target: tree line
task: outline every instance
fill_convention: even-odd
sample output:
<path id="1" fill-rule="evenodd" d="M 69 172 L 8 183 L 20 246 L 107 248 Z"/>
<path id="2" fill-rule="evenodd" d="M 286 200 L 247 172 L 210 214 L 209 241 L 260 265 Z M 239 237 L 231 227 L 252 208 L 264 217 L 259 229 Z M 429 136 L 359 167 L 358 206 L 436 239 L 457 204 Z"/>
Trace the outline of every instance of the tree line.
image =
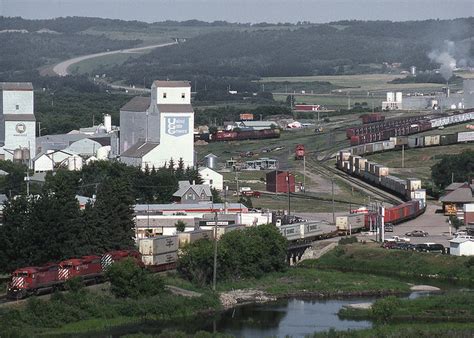
<path id="1" fill-rule="evenodd" d="M 434 182 L 439 188 L 443 189 L 453 182 L 470 182 L 474 177 L 474 150 L 466 150 L 459 154 L 451 155 L 444 155 L 440 161 L 431 167 L 432 178 Z"/>
<path id="2" fill-rule="evenodd" d="M 21 266 L 36 265 L 89 254 L 99 254 L 109 250 L 132 248 L 134 244 L 134 231 L 133 206 L 137 203 L 167 203 L 171 201 L 172 195 L 177 189 L 179 180 L 194 180 L 200 183 L 201 179 L 194 169 L 185 168 L 181 160 L 175 169 L 173 160 L 165 167 L 142 171 L 138 168 L 130 167 L 120 163 L 98 161 L 84 167 L 82 171 L 75 172 L 60 169 L 53 174 L 49 173 L 44 184 L 35 195 L 17 195 L 7 201 L 3 211 L 3 223 L 0 227 L 0 271 L 6 272 Z M 81 210 L 76 194 L 96 198 L 88 203 Z"/>

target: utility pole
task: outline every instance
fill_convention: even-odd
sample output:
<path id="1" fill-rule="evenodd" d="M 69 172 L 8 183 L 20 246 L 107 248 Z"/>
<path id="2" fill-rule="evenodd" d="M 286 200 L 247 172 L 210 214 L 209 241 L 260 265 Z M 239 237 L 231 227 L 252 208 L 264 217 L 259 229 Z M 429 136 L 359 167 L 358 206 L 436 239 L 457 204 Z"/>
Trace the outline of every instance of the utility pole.
<path id="1" fill-rule="evenodd" d="M 239 184 L 238 177 L 238 173 L 236 170 L 236 183 L 237 197 L 239 197 Z"/>
<path id="2" fill-rule="evenodd" d="M 305 155 L 303 157 L 303 192 L 306 193 L 306 187 L 305 182 L 306 172 Z"/>
<path id="3" fill-rule="evenodd" d="M 217 232 L 218 220 L 217 211 L 215 211 L 215 222 L 214 241 L 214 256 L 213 275 L 213 291 L 217 290 L 216 289 L 216 284 L 217 264 Z"/>
<path id="4" fill-rule="evenodd" d="M 331 178 L 332 188 L 332 212 L 333 224 L 337 223 L 335 221 L 335 213 L 334 196 L 334 177 Z"/>
<path id="5" fill-rule="evenodd" d="M 404 145 L 402 145 L 402 168 L 404 168 Z"/>
<path id="6" fill-rule="evenodd" d="M 451 176 L 451 183 L 454 183 L 454 174 L 452 171 Z"/>
<path id="7" fill-rule="evenodd" d="M 290 184 L 290 172 L 287 172 L 287 182 L 288 198 L 288 216 L 292 215 L 291 214 L 291 206 L 290 189 L 291 185 Z"/>

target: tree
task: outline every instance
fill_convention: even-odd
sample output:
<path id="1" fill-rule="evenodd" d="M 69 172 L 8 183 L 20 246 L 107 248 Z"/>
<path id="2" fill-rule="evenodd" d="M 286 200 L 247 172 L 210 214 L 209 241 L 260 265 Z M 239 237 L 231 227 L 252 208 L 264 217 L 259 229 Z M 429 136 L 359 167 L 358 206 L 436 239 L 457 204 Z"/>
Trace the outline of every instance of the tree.
<path id="1" fill-rule="evenodd" d="M 220 195 L 218 190 L 215 188 L 211 188 L 212 197 L 212 201 L 215 203 L 223 203 L 223 201 Z"/>
<path id="2" fill-rule="evenodd" d="M 164 283 L 158 275 L 152 275 L 146 270 L 141 268 L 131 259 L 127 258 L 127 259 L 114 263 L 106 270 L 106 278 L 110 281 L 111 287 L 111 291 L 117 298 L 133 298 L 135 299 L 148 296 L 153 296 L 160 293 L 164 290 Z"/>
<path id="3" fill-rule="evenodd" d="M 176 230 L 179 232 L 184 232 L 186 227 L 186 223 L 184 221 L 180 220 L 178 220 L 175 224 Z"/>

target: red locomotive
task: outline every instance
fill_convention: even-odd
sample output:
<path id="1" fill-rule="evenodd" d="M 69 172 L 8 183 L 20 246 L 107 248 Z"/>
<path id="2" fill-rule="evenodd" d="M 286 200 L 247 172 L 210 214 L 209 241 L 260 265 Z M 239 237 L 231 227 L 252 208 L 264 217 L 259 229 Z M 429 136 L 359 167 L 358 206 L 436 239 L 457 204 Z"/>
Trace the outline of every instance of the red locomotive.
<path id="1" fill-rule="evenodd" d="M 280 138 L 280 129 L 264 129 L 262 130 L 254 130 L 232 131 L 219 131 L 212 135 L 210 140 L 215 141 L 229 141 L 242 140 L 257 139 Z"/>
<path id="2" fill-rule="evenodd" d="M 298 144 L 295 149 L 295 160 L 302 160 L 304 158 L 305 154 L 305 148 L 303 144 Z"/>
<path id="3" fill-rule="evenodd" d="M 81 258 L 72 258 L 58 263 L 49 263 L 43 266 L 35 267 L 26 267 L 17 269 L 12 273 L 12 277 L 8 286 L 7 297 L 13 299 L 20 299 L 32 295 L 37 295 L 54 291 L 56 289 L 62 289 L 66 281 L 75 277 L 80 278 L 84 283 L 99 282 L 103 280 L 104 274 L 108 266 L 115 262 L 131 257 L 140 267 L 144 267 L 140 252 L 133 250 L 119 250 L 107 252 L 101 256 L 85 256 Z"/>

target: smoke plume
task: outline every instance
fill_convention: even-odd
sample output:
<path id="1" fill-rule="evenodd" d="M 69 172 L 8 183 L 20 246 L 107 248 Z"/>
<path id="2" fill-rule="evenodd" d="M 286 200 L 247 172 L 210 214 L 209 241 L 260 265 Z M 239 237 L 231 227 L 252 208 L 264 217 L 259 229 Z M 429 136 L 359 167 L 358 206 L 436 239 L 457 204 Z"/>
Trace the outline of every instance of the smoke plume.
<path id="1" fill-rule="evenodd" d="M 440 64 L 440 72 L 444 79 L 447 81 L 452 77 L 454 68 L 456 67 L 456 60 L 454 56 L 455 52 L 455 45 L 453 41 L 445 41 L 444 45 L 442 50 L 434 50 L 429 53 L 428 57 L 433 61 Z"/>

